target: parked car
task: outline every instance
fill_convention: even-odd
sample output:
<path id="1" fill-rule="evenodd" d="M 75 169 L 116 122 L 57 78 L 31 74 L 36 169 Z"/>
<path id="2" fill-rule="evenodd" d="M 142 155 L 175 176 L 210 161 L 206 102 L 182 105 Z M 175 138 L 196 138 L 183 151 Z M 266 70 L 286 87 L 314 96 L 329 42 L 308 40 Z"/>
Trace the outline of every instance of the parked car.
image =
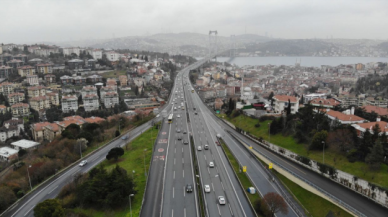
<path id="1" fill-rule="evenodd" d="M 84 160 L 80 162 L 79 166 L 82 167 L 87 164 L 87 160 Z"/>

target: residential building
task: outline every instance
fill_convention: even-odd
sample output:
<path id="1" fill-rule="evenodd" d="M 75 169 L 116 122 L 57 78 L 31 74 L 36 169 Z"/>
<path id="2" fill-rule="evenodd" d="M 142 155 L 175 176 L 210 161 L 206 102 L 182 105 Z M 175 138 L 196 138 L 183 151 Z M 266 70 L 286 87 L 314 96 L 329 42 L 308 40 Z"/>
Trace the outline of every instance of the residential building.
<path id="1" fill-rule="evenodd" d="M 61 83 L 65 85 L 68 84 L 72 84 L 74 80 L 73 81 L 73 77 L 65 75 L 60 77 Z"/>
<path id="2" fill-rule="evenodd" d="M 117 91 L 117 83 L 116 79 L 108 78 L 106 84 L 107 87 L 110 87 L 114 89 L 114 91 Z"/>
<path id="3" fill-rule="evenodd" d="M 160 103 L 155 101 L 152 101 L 148 99 L 126 99 L 124 101 L 128 107 L 128 108 L 132 110 L 141 109 L 142 111 L 146 110 L 150 110 L 155 108 L 159 108 L 160 107 Z"/>
<path id="4" fill-rule="evenodd" d="M 274 109 L 276 113 L 280 113 L 285 110 L 288 106 L 289 101 L 290 99 L 291 107 L 291 114 L 296 114 L 294 113 L 298 112 L 299 106 L 299 98 L 293 96 L 281 95 L 276 95 L 273 97 L 274 103 Z"/>
<path id="5" fill-rule="evenodd" d="M 82 50 L 78 47 L 71 47 L 67 48 L 63 48 L 63 54 L 66 56 L 71 55 L 73 53 L 77 55 L 78 56 L 80 56 L 80 51 Z"/>
<path id="6" fill-rule="evenodd" d="M 92 50 L 89 50 L 88 53 L 94 58 L 92 59 L 99 60 L 97 59 L 102 59 L 102 50 L 96 49 Z"/>
<path id="7" fill-rule="evenodd" d="M 373 128 L 377 125 L 379 126 L 381 133 L 386 133 L 384 134 L 388 135 L 388 123 L 384 121 L 382 121 L 378 118 L 376 122 L 370 122 L 364 123 L 352 124 L 351 126 L 355 128 L 358 136 L 361 138 L 365 135 L 363 134 L 368 130 L 372 135 L 373 133 Z"/>
<path id="8" fill-rule="evenodd" d="M 388 119 L 388 108 L 384 107 L 384 108 L 382 107 L 370 105 L 368 105 L 360 107 L 365 110 L 367 113 L 371 113 L 374 112 L 378 114 L 378 115 L 382 117 L 387 117 Z"/>
<path id="9" fill-rule="evenodd" d="M 67 62 L 67 64 L 69 69 L 74 70 L 82 69 L 84 65 L 84 61 L 79 59 L 73 59 Z"/>
<path id="10" fill-rule="evenodd" d="M 214 109 L 217 110 L 221 110 L 222 107 L 224 103 L 223 102 L 221 98 L 216 98 L 214 104 Z"/>
<path id="11" fill-rule="evenodd" d="M 5 82 L 4 83 L 0 83 L 0 93 L 1 93 L 5 96 L 7 97 L 9 94 L 13 93 L 16 86 L 16 84 L 15 83 Z"/>
<path id="12" fill-rule="evenodd" d="M 101 87 L 100 92 L 100 98 L 103 103 L 105 95 L 105 94 L 109 92 L 115 92 L 115 90 L 111 87 L 107 86 L 105 87 Z"/>
<path id="13" fill-rule="evenodd" d="M 0 65 L 0 79 L 7 78 L 8 78 L 9 74 L 13 73 L 12 72 L 12 69 L 14 68 L 7 66 L 1 66 L 1 63 Z"/>
<path id="14" fill-rule="evenodd" d="M 63 121 L 58 122 L 57 120 L 56 124 L 61 128 L 61 131 L 65 130 L 67 126 L 69 126 L 71 124 L 75 124 L 80 126 L 81 128 L 83 124 L 87 122 L 80 116 L 76 115 L 73 116 L 65 117 L 63 120 Z"/>
<path id="15" fill-rule="evenodd" d="M 335 108 L 333 107 L 338 106 L 342 103 L 341 102 L 333 98 L 328 99 L 320 98 L 315 98 L 309 102 L 312 106 L 316 107 L 331 108 Z"/>
<path id="16" fill-rule="evenodd" d="M 25 150 L 33 149 L 37 148 L 38 145 L 41 145 L 37 142 L 36 142 L 28 140 L 23 139 L 15 142 L 13 142 L 11 144 L 12 148 L 13 148 L 16 150 L 26 149 Z"/>
<path id="17" fill-rule="evenodd" d="M 6 147 L 1 147 L 0 150 L 0 161 L 10 162 L 11 161 L 15 159 L 17 159 L 18 155 L 18 150 L 13 149 L 5 146 Z M 0 48 L 1 50 L 1 45 Z"/>
<path id="18" fill-rule="evenodd" d="M 89 111 L 98 110 L 99 108 L 99 99 L 97 95 L 98 94 L 89 94 L 82 97 L 83 101 L 83 103 L 85 111 Z"/>
<path id="19" fill-rule="evenodd" d="M 115 104 L 119 104 L 119 98 L 117 92 L 109 92 L 107 93 L 106 93 L 103 99 L 104 99 L 104 104 L 106 108 L 112 108 Z"/>
<path id="20" fill-rule="evenodd" d="M 27 75 L 26 77 L 27 83 L 31 85 L 31 86 L 35 85 L 39 85 L 39 82 L 38 75 Z"/>
<path id="21" fill-rule="evenodd" d="M 13 59 L 7 62 L 7 66 L 11 67 L 15 69 L 24 65 L 24 62 L 20 60 L 16 59 Z"/>
<path id="22" fill-rule="evenodd" d="M 119 59 L 121 55 L 121 54 L 118 53 L 113 51 L 110 51 L 105 53 L 108 60 L 112 62 L 120 61 L 119 60 Z"/>
<path id="23" fill-rule="evenodd" d="M 39 142 L 43 141 L 44 137 L 44 126 L 46 126 L 52 123 L 46 122 L 39 122 L 41 123 L 36 123 L 31 125 L 31 129 L 33 137 L 33 138 L 35 141 L 39 141 Z"/>
<path id="24" fill-rule="evenodd" d="M 24 123 L 23 119 L 15 118 L 10 119 L 12 120 L 5 121 L 2 127 L 0 127 L 0 141 L 4 142 L 8 139 L 14 136 L 18 136 L 20 135 L 20 131 L 23 130 L 24 132 Z"/>
<path id="25" fill-rule="evenodd" d="M 36 71 L 34 67 L 33 66 L 25 65 L 26 66 L 22 66 L 18 68 L 18 74 L 22 77 L 26 77 L 28 75 L 35 75 L 36 73 Z"/>
<path id="26" fill-rule="evenodd" d="M 46 87 L 42 86 L 31 86 L 33 87 L 28 87 L 28 97 L 30 98 L 34 97 L 45 96 L 46 94 Z"/>
<path id="27" fill-rule="evenodd" d="M 75 76 L 77 77 L 73 77 L 74 83 L 75 84 L 80 84 L 78 85 L 86 84 L 86 78 L 84 78 L 80 76 Z"/>
<path id="28" fill-rule="evenodd" d="M 97 61 L 93 59 L 88 59 L 90 60 L 85 60 L 85 68 L 87 69 L 94 70 L 96 69 L 96 65 Z"/>
<path id="29" fill-rule="evenodd" d="M 63 96 L 62 99 L 62 110 L 65 114 L 66 113 L 70 111 L 77 111 L 78 107 L 78 98 L 74 95 L 69 95 L 67 96 Z"/>
<path id="30" fill-rule="evenodd" d="M 127 86 L 128 84 L 128 79 L 126 75 L 121 75 L 119 76 L 120 86 L 124 87 L 122 86 Z"/>
<path id="31" fill-rule="evenodd" d="M 23 93 L 19 93 L 20 92 L 16 93 L 12 93 L 8 95 L 8 100 L 10 105 L 11 105 L 22 102 L 24 99 L 25 101 L 25 94 Z"/>
<path id="32" fill-rule="evenodd" d="M 45 63 L 43 64 L 37 64 L 36 67 L 38 73 L 44 74 L 48 74 L 53 73 L 53 65 L 49 63 Z"/>
<path id="33" fill-rule="evenodd" d="M 3 106 L 5 105 L 0 105 L 0 113 L 3 114 L 5 114 L 8 110 L 9 112 L 9 107 Z"/>
<path id="34" fill-rule="evenodd" d="M 97 88 L 95 86 L 87 85 L 89 86 L 84 86 L 81 91 L 82 98 L 83 98 L 87 95 L 97 95 Z"/>
<path id="35" fill-rule="evenodd" d="M 46 140 L 51 142 L 56 137 L 60 135 L 61 135 L 61 129 L 59 125 L 55 123 L 48 123 L 47 125 L 43 126 L 43 138 Z"/>
<path id="36" fill-rule="evenodd" d="M 58 106 L 60 105 L 59 98 L 59 94 L 56 92 L 47 92 L 46 95 L 47 98 L 48 96 L 49 100 L 50 108 L 53 104 L 54 106 Z"/>
<path id="37" fill-rule="evenodd" d="M 30 112 L 29 109 L 30 108 L 28 104 L 24 103 L 17 103 L 11 106 L 11 110 L 12 114 L 14 117 L 23 116 L 29 115 Z"/>
<path id="38" fill-rule="evenodd" d="M 43 62 L 43 60 L 38 58 L 35 58 L 30 60 L 29 59 L 28 63 L 33 66 L 37 66 L 35 65 L 39 64 Z"/>
<path id="39" fill-rule="evenodd" d="M 341 112 L 332 110 L 331 109 L 327 109 L 326 112 L 326 116 L 330 119 L 332 123 L 335 123 L 335 121 L 339 121 L 342 124 L 356 124 L 365 122 L 366 120 L 360 117 L 353 114 L 345 114 Z"/>
<path id="40" fill-rule="evenodd" d="M 96 123 L 98 124 L 106 120 L 104 119 L 99 117 L 95 117 L 93 116 L 91 117 L 83 119 L 88 123 Z"/>
<path id="41" fill-rule="evenodd" d="M 44 76 L 44 80 L 45 80 L 47 84 L 51 84 L 56 83 L 56 76 L 52 74 L 47 74 Z"/>
<path id="42" fill-rule="evenodd" d="M 31 107 L 32 108 L 37 111 L 39 111 L 50 108 L 50 105 L 49 98 L 45 96 L 37 96 L 39 97 L 34 97 L 30 98 L 29 102 Z"/>
<path id="43" fill-rule="evenodd" d="M 95 83 L 102 82 L 102 76 L 98 75 L 92 75 L 87 77 L 87 82 L 91 83 Z"/>

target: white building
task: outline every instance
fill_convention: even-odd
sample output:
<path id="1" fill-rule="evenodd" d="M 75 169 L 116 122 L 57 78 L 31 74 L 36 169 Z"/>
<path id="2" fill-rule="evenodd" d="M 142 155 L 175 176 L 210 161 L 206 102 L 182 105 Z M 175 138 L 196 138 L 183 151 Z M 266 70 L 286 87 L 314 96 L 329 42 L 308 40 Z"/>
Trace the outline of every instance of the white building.
<path id="1" fill-rule="evenodd" d="M 63 48 L 63 54 L 66 55 L 71 55 L 73 53 L 77 55 L 78 57 L 80 54 L 81 49 L 78 47 L 71 47 L 69 48 Z"/>
<path id="2" fill-rule="evenodd" d="M 69 95 L 67 96 L 63 96 L 62 99 L 62 110 L 65 114 L 66 113 L 70 111 L 77 111 L 78 107 L 78 98 L 74 95 Z"/>
<path id="3" fill-rule="evenodd" d="M 121 55 L 121 54 L 118 53 L 113 51 L 110 51 L 105 53 L 108 60 L 112 62 L 117 61 L 118 61 Z"/>
<path id="4" fill-rule="evenodd" d="M 34 85 L 39 85 L 39 82 L 38 75 L 28 75 L 26 76 L 27 82 L 28 83 L 33 86 Z"/>
<path id="5" fill-rule="evenodd" d="M 106 86 L 108 87 L 103 87 L 100 89 L 100 93 L 101 101 L 104 102 L 105 94 L 111 92 L 116 92 L 112 87 Z"/>
<path id="6" fill-rule="evenodd" d="M 33 141 L 23 139 L 12 143 L 11 144 L 12 148 L 16 150 L 27 149 L 33 149 L 37 147 L 37 146 L 41 144 L 40 143 Z"/>
<path id="7" fill-rule="evenodd" d="M 16 158 L 18 153 L 18 150 L 13 149 L 8 147 L 1 147 L 0 150 L 0 161 L 9 161 Z"/>
<path id="8" fill-rule="evenodd" d="M 298 112 L 299 106 L 299 99 L 293 96 L 281 95 L 276 95 L 273 97 L 274 103 L 274 108 L 276 113 L 280 113 L 285 110 L 288 106 L 289 101 L 290 99 L 291 107 L 291 114 L 296 114 L 294 113 Z"/>
<path id="9" fill-rule="evenodd" d="M 85 111 L 89 111 L 98 110 L 99 108 L 99 99 L 97 95 L 98 94 L 89 94 L 91 95 L 86 95 L 82 97 Z"/>
<path id="10" fill-rule="evenodd" d="M 99 60 L 97 59 L 102 59 L 102 50 L 96 49 L 92 50 L 89 50 L 88 53 L 94 58 L 92 59 Z"/>
<path id="11" fill-rule="evenodd" d="M 84 86 L 81 91 L 82 98 L 85 99 L 83 98 L 87 95 L 97 95 L 97 88 L 95 86 L 87 85 L 89 86 Z"/>
<path id="12" fill-rule="evenodd" d="M 110 92 L 106 93 L 103 99 L 104 99 L 104 104 L 106 108 L 110 108 L 114 106 L 115 104 L 119 104 L 119 98 L 117 92 Z"/>

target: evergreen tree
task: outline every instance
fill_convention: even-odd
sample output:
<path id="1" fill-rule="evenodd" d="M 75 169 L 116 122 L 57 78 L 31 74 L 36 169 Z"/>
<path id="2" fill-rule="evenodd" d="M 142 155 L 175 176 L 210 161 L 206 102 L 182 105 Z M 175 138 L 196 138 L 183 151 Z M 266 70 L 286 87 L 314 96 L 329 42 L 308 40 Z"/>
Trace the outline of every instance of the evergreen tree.
<path id="1" fill-rule="evenodd" d="M 377 169 L 378 168 L 379 168 L 382 161 L 383 161 L 384 155 L 384 150 L 382 145 L 380 142 L 376 142 L 376 144 L 372 147 L 374 148 L 370 148 L 370 152 L 366 157 L 365 162 L 368 163 L 373 169 L 373 167 Z"/>

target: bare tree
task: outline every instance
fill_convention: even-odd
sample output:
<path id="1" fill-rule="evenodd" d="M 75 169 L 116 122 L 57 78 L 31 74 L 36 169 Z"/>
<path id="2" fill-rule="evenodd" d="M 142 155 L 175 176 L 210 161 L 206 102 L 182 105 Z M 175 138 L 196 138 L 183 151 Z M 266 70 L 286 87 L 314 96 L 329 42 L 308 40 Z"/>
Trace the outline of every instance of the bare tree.
<path id="1" fill-rule="evenodd" d="M 287 214 L 288 212 L 288 207 L 282 196 L 274 192 L 270 192 L 266 194 L 265 193 L 264 198 L 263 198 L 267 205 L 271 213 L 271 216 L 275 216 L 275 212 L 276 213 L 280 211 L 283 214 Z"/>

